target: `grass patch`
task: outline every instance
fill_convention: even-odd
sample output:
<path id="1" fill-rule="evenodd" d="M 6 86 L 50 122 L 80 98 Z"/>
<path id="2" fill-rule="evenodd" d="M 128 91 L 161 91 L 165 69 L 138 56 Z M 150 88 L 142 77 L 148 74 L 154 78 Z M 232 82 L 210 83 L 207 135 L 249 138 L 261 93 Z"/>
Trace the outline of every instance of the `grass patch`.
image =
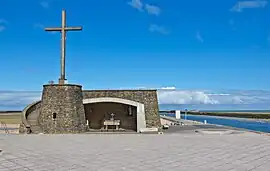
<path id="1" fill-rule="evenodd" d="M 5 122 L 7 124 L 20 124 L 21 122 L 21 115 L 0 115 L 0 121 Z"/>

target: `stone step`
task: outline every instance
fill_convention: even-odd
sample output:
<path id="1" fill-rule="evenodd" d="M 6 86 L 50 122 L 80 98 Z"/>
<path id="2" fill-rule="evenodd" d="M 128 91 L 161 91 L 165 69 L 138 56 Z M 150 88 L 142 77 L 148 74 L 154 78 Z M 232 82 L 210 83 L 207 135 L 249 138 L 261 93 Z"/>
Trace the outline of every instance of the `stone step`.
<path id="1" fill-rule="evenodd" d="M 152 128 L 141 128 L 139 131 L 139 133 L 145 133 L 143 134 L 151 133 L 155 133 L 153 134 L 158 133 L 158 128 L 154 128 L 156 127 Z"/>
<path id="2" fill-rule="evenodd" d="M 19 129 L 12 129 L 10 130 L 9 128 L 8 132 L 4 131 L 6 130 L 0 129 L 0 134 L 18 134 L 19 133 Z"/>
<path id="3" fill-rule="evenodd" d="M 41 129 L 39 125 L 32 125 L 30 126 L 32 133 L 40 133 L 41 131 Z"/>
<path id="4" fill-rule="evenodd" d="M 36 124 L 37 122 L 37 120 L 35 119 L 28 119 L 26 120 L 30 123 Z"/>

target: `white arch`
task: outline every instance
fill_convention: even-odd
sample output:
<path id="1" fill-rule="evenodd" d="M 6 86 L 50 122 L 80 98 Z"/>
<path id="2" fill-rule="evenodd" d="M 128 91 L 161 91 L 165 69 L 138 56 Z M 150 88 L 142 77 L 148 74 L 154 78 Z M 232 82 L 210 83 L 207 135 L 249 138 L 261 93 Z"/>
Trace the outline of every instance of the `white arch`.
<path id="1" fill-rule="evenodd" d="M 124 104 L 134 106 L 137 108 L 137 132 L 139 132 L 141 128 L 146 128 L 146 122 L 145 115 L 144 104 L 134 101 L 125 99 L 109 97 L 102 97 L 98 98 L 93 98 L 83 99 L 83 104 L 99 103 L 106 102 L 111 102 Z"/>

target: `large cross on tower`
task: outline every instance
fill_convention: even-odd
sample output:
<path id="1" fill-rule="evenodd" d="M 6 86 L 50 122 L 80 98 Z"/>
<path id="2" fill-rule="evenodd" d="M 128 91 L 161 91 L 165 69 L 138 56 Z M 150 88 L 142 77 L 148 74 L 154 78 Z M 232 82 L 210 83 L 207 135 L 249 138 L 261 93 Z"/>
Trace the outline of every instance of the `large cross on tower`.
<path id="1" fill-rule="evenodd" d="M 61 74 L 59 80 L 59 84 L 65 84 L 65 79 L 66 81 L 65 74 L 65 66 L 66 48 L 66 32 L 69 31 L 75 31 L 82 30 L 82 28 L 81 26 L 75 27 L 67 27 L 66 24 L 66 11 L 64 10 L 62 10 L 62 25 L 61 27 L 51 28 L 45 28 L 45 31 L 60 31 L 61 33 Z"/>

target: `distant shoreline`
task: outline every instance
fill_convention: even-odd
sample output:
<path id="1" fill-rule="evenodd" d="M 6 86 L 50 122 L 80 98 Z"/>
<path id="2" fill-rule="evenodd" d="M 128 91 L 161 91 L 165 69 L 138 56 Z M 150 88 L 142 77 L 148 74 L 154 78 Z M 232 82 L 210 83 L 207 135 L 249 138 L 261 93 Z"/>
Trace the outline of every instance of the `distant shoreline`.
<path id="1" fill-rule="evenodd" d="M 192 111 L 188 111 L 187 114 L 195 115 L 208 116 L 224 117 L 233 118 L 238 118 L 251 119 L 255 119 L 270 120 L 270 113 L 262 112 L 230 112 L 210 112 Z M 182 110 L 182 114 L 184 113 Z"/>
<path id="2" fill-rule="evenodd" d="M 216 118 L 227 119 L 239 120 L 244 121 L 248 121 L 263 122 L 269 122 L 270 125 L 270 119 L 264 119 L 250 118 L 235 117 L 221 116 L 206 115 L 196 115 L 190 114 L 188 115 L 199 116 L 207 117 L 212 118 L 210 117 L 214 118 L 212 117 Z"/>

